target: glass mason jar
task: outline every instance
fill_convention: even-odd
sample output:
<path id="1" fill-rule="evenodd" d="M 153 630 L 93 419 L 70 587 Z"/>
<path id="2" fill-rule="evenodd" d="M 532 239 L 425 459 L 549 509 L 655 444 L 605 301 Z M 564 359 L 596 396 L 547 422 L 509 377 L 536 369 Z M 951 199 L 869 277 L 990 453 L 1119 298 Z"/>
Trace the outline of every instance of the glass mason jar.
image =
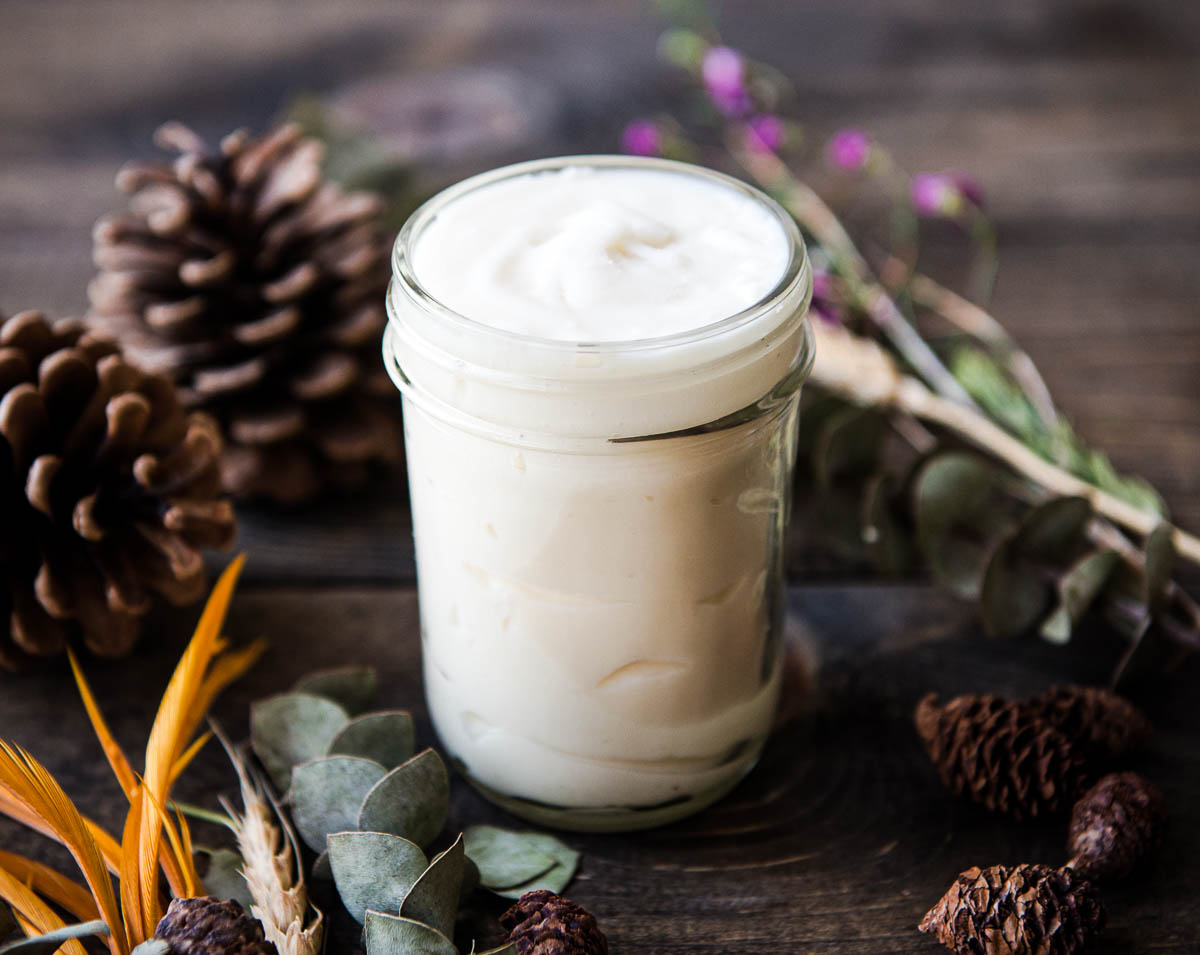
<path id="1" fill-rule="evenodd" d="M 553 827 L 616 832 L 667 823 L 702 808 L 729 791 L 753 767 L 768 733 L 780 693 L 784 592 L 782 548 L 790 507 L 799 389 L 813 362 L 807 312 L 813 283 L 803 243 L 791 217 L 760 191 L 713 171 L 663 160 L 595 156 L 552 159 L 506 167 L 465 181 L 433 197 L 406 222 L 394 245 L 383 356 L 402 395 L 418 581 L 425 688 L 432 720 L 453 762 L 486 797 L 518 815 Z M 706 179 L 750 197 L 777 219 L 789 246 L 787 265 L 771 292 L 747 309 L 686 333 L 633 341 L 573 342 L 530 337 L 481 324 L 449 309 L 424 289 L 412 255 L 430 221 L 465 194 L 506 178 L 577 166 L 655 169 Z"/>

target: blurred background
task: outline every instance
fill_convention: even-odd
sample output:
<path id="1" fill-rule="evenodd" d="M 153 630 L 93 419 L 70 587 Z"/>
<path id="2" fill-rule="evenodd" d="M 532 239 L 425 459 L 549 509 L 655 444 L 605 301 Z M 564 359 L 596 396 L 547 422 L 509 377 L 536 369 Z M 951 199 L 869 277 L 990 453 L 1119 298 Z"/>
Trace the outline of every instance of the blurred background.
<path id="1" fill-rule="evenodd" d="M 1200 4 L 1175 0 L 1011 0 L 998 4 L 868 0 L 742 1 L 721 11 L 724 41 L 782 69 L 796 86 L 793 112 L 814 144 L 810 174 L 819 186 L 827 176 L 820 146 L 836 128 L 868 129 L 907 170 L 966 169 L 983 184 L 999 233 L 1001 265 L 993 312 L 1026 346 L 1084 435 L 1109 451 L 1119 468 L 1143 473 L 1160 489 L 1183 527 L 1200 528 L 1200 79 Z M 159 0 L 0 2 L 0 310 L 37 307 L 59 316 L 82 312 L 91 275 L 90 228 L 97 216 L 122 204 L 112 179 L 123 160 L 156 155 L 152 133 L 165 119 L 180 118 L 212 142 L 238 125 L 260 130 L 310 96 L 348 125 L 372 131 L 389 156 L 412 166 L 417 191 L 505 161 L 565 152 L 614 151 L 629 119 L 674 105 L 684 82 L 655 56 L 662 11 L 640 0 L 275 0 Z M 936 269 L 940 237 L 934 234 L 928 252 Z M 947 238 L 944 258 L 952 269 L 955 243 Z"/>

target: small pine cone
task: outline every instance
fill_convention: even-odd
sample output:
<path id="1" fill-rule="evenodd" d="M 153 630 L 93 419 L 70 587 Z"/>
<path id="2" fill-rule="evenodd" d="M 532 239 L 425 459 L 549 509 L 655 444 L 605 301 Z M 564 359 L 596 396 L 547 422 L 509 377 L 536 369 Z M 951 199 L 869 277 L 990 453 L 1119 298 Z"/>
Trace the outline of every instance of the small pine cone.
<path id="1" fill-rule="evenodd" d="M 919 701 L 913 720 L 931 759 L 947 787 L 993 811 L 1005 813 L 1017 819 L 1050 814 L 1067 809 L 1084 782 L 1083 764 L 1065 736 L 1049 725 L 1028 715 L 1020 705 L 992 696 L 959 696 L 940 706 L 934 693 Z"/>
<path id="2" fill-rule="evenodd" d="M 1067 869 L 1052 869 L 1043 865 L 973 867 L 961 873 L 940 901 L 925 915 L 918 930 L 933 934 L 946 948 L 965 955 L 1070 955 L 1081 951 L 1104 926 L 1105 912 L 1096 889 Z"/>
<path id="3" fill-rule="evenodd" d="M 1144 745 L 1152 734 L 1152 727 L 1149 721 L 1137 708 L 1122 697 L 1106 689 L 1070 685 L 1052 688 L 1031 699 L 1027 704 L 1030 712 L 1051 724 L 1070 739 L 1088 759 L 1103 761 L 1118 758 Z"/>
<path id="4" fill-rule="evenodd" d="M 1070 822 L 1068 850 L 1073 856 L 1071 867 L 1087 879 L 1103 880 L 1124 878 L 1154 854 L 1161 845 L 1166 818 L 1165 800 L 1159 790 L 1136 773 L 1126 772 L 1106 775 L 1075 803 Z"/>
<path id="5" fill-rule="evenodd" d="M 518 901 L 500 917 L 501 925 L 509 930 L 508 941 L 516 944 L 519 955 L 607 955 L 609 950 L 607 940 L 592 914 L 567 899 L 545 890 L 536 890 L 523 894 Z"/>
<path id="6" fill-rule="evenodd" d="M 378 225 L 382 201 L 368 193 L 347 193 L 322 177 L 323 146 L 287 124 L 259 138 L 233 132 L 215 152 L 181 123 L 160 127 L 155 141 L 178 154 L 173 163 L 130 163 L 118 173 L 117 187 L 131 195 L 128 210 L 102 218 L 94 228 L 94 259 L 100 271 L 89 287 L 92 322 L 116 335 L 131 358 L 150 370 L 171 377 L 188 407 L 205 410 L 219 422 L 226 442 L 221 479 L 235 498 L 264 498 L 290 504 L 310 499 L 326 488 L 357 486 L 382 465 L 394 466 L 401 457 L 396 390 L 387 377 L 378 351 L 385 322 L 384 298 L 390 270 L 387 245 Z"/>
<path id="7" fill-rule="evenodd" d="M 171 955 L 277 955 L 277 948 L 265 939 L 261 923 L 250 915 L 234 900 L 220 901 L 211 897 L 172 900 L 166 913 L 157 926 L 155 938 L 169 943 Z"/>
<path id="8" fill-rule="evenodd" d="M 39 312 L 24 312 L 0 321 L 0 582 L 0 668 L 19 669 L 36 657 L 60 654 L 76 636 L 94 654 L 116 657 L 130 651 L 154 593 L 180 605 L 200 598 L 205 585 L 205 567 L 198 548 L 230 545 L 236 532 L 231 504 L 219 496 L 220 433 L 212 419 L 200 413 L 185 413 L 170 382 L 130 365 L 112 341 L 95 335 L 76 322 L 49 323 Z"/>

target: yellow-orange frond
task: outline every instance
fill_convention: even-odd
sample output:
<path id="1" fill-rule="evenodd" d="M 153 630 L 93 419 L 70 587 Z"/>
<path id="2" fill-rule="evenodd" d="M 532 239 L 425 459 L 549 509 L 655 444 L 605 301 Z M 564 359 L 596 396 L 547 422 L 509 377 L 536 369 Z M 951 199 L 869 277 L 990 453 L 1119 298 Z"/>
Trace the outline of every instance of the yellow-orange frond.
<path id="1" fill-rule="evenodd" d="M 133 795 L 126 818 L 122 837 L 121 856 L 119 877 L 121 890 L 120 899 L 123 917 L 130 946 L 134 947 L 145 940 L 143 909 L 143 898 L 139 881 L 139 842 L 141 830 L 141 815 L 144 804 L 140 784 Z"/>
<path id="2" fill-rule="evenodd" d="M 83 886 L 46 865 L 14 853 L 0 851 L 0 867 L 42 896 L 61 906 L 81 921 L 91 921 L 101 917 L 89 891 Z"/>
<path id="3" fill-rule="evenodd" d="M 124 935 L 120 925 L 118 907 L 101 849 L 86 822 L 54 778 L 37 760 L 23 750 L 0 741 L 0 785 L 32 812 L 71 853 L 83 874 L 103 919 L 111 927 L 113 940 L 124 950 Z"/>
<path id="4" fill-rule="evenodd" d="M 215 698 L 223 689 L 246 672 L 262 655 L 266 650 L 268 645 L 264 639 L 258 639 L 243 647 L 216 658 L 203 680 L 187 718 L 185 737 L 194 733 L 210 709 Z"/>
<path id="5" fill-rule="evenodd" d="M 134 773 L 125 754 L 113 736 L 97 705 L 89 685 L 73 651 L 68 648 L 68 656 L 79 692 L 94 731 L 100 742 L 106 757 L 124 793 L 128 796 L 137 787 Z"/>
<path id="6" fill-rule="evenodd" d="M 65 923 L 57 915 L 37 894 L 17 877 L 0 866 L 0 897 L 13 908 L 27 933 L 32 929 L 34 934 L 42 934 L 65 927 Z M 87 955 L 85 948 L 80 942 L 73 940 L 63 944 L 59 950 L 70 955 Z"/>
<path id="7" fill-rule="evenodd" d="M 169 783 L 172 788 L 174 784 L 198 754 L 212 737 L 211 732 L 206 732 L 197 738 L 177 760 L 172 770 Z"/>
<path id="8" fill-rule="evenodd" d="M 199 880 L 192 856 L 184 854 L 184 843 L 174 824 L 173 820 L 164 807 L 147 789 L 146 796 L 151 802 L 163 828 L 167 835 L 167 845 L 160 848 L 160 858 L 165 868 L 168 860 L 173 863 L 167 872 L 173 894 L 178 897 L 187 898 L 195 895 L 195 887 Z"/>
<path id="9" fill-rule="evenodd" d="M 12 796 L 13 795 L 0 784 L 0 813 L 56 841 L 60 841 L 56 833 L 46 825 L 29 807 Z M 83 816 L 85 824 L 95 840 L 110 872 L 115 875 L 119 873 L 120 847 L 116 840 L 97 823 Z"/>

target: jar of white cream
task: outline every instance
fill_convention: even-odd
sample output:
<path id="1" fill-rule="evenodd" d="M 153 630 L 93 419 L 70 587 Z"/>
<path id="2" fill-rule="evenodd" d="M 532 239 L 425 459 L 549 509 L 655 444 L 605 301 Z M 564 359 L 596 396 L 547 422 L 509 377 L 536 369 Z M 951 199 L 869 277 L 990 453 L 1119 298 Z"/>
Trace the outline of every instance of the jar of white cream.
<path id="1" fill-rule="evenodd" d="M 427 697 L 433 722 L 449 755 L 478 790 L 514 813 L 548 825 L 592 831 L 628 830 L 666 823 L 702 808 L 732 788 L 754 764 L 767 736 L 780 690 L 784 591 L 781 548 L 788 519 L 799 388 L 811 365 L 811 275 L 801 238 L 791 218 L 767 196 L 726 175 L 666 160 L 586 155 L 519 164 L 469 179 L 433 197 L 408 220 L 395 243 L 383 356 L 403 399 Z"/>

